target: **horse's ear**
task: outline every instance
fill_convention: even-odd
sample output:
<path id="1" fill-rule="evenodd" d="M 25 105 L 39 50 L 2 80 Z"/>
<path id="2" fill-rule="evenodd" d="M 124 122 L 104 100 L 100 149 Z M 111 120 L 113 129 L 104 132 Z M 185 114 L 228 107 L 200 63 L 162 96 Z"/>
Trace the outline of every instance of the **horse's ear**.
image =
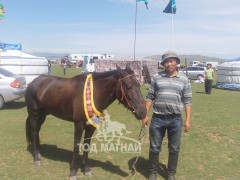
<path id="1" fill-rule="evenodd" d="M 126 70 L 132 70 L 130 66 L 130 63 L 127 63 L 126 68 Z"/>
<path id="2" fill-rule="evenodd" d="M 123 69 L 121 69 L 116 63 L 117 71 L 118 71 L 117 76 L 119 78 L 123 76 L 125 72 Z"/>
<path id="3" fill-rule="evenodd" d="M 120 71 L 122 70 L 116 63 L 117 70 Z"/>
<path id="4" fill-rule="evenodd" d="M 130 64 L 131 63 L 127 63 L 125 71 L 129 74 L 133 74 L 135 72 L 131 69 Z"/>

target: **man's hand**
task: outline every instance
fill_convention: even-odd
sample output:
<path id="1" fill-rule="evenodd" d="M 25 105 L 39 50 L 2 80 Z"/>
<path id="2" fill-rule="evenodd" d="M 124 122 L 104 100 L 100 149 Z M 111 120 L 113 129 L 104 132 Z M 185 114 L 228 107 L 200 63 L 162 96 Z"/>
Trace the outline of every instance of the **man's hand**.
<path id="1" fill-rule="evenodd" d="M 189 132 L 190 126 L 191 112 L 191 107 L 192 106 L 188 105 L 186 107 L 185 105 L 185 110 L 186 118 L 184 126 L 184 130 L 185 134 L 187 132 Z"/>
<path id="2" fill-rule="evenodd" d="M 147 125 L 148 125 L 148 124 L 149 119 L 147 115 L 142 121 L 142 123 L 141 121 L 142 127 L 143 127 Z"/>
<path id="3" fill-rule="evenodd" d="M 184 130 L 185 133 L 189 132 L 190 128 L 190 121 L 185 121 Z"/>

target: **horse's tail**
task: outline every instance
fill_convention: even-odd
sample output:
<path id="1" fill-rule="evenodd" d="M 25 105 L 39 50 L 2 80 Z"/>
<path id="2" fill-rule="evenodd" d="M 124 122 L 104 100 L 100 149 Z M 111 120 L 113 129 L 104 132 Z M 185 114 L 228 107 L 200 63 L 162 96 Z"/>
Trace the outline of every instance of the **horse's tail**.
<path id="1" fill-rule="evenodd" d="M 26 130 L 26 139 L 29 146 L 32 142 L 31 139 L 31 126 L 30 117 L 28 116 L 26 120 L 25 126 Z"/>
<path id="2" fill-rule="evenodd" d="M 31 131 L 32 127 L 31 126 L 31 120 L 30 116 L 32 116 L 33 110 L 32 110 L 35 106 L 34 100 L 33 100 L 35 89 L 31 82 L 26 89 L 25 98 L 25 102 L 27 106 L 28 116 L 26 120 L 25 126 L 26 132 L 26 138 L 28 145 L 31 145 L 32 144 Z"/>

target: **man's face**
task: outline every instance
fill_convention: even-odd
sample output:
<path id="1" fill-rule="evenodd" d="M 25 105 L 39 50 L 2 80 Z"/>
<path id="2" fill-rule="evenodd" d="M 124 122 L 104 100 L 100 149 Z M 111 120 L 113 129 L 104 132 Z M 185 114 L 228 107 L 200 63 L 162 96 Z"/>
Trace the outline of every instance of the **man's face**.
<path id="1" fill-rule="evenodd" d="M 177 60 L 174 58 L 167 58 L 169 59 L 165 60 L 164 65 L 165 69 L 167 70 L 165 71 L 171 72 L 175 71 L 177 68 Z"/>

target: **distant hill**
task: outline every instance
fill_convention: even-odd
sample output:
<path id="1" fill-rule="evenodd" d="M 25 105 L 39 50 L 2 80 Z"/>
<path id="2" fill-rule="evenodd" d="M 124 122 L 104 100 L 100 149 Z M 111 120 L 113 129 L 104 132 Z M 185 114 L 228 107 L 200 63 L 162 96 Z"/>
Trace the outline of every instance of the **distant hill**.
<path id="1" fill-rule="evenodd" d="M 219 62 L 219 64 L 220 64 L 227 61 L 226 59 L 221 59 L 216 57 L 212 57 L 199 55 L 179 55 L 180 61 L 181 59 L 181 64 L 184 64 L 186 58 L 187 62 L 187 64 L 190 64 L 190 61 L 199 61 L 204 62 L 208 61 Z M 155 55 L 151 56 L 148 56 L 144 58 L 148 58 L 160 61 L 162 60 L 162 55 Z"/>

